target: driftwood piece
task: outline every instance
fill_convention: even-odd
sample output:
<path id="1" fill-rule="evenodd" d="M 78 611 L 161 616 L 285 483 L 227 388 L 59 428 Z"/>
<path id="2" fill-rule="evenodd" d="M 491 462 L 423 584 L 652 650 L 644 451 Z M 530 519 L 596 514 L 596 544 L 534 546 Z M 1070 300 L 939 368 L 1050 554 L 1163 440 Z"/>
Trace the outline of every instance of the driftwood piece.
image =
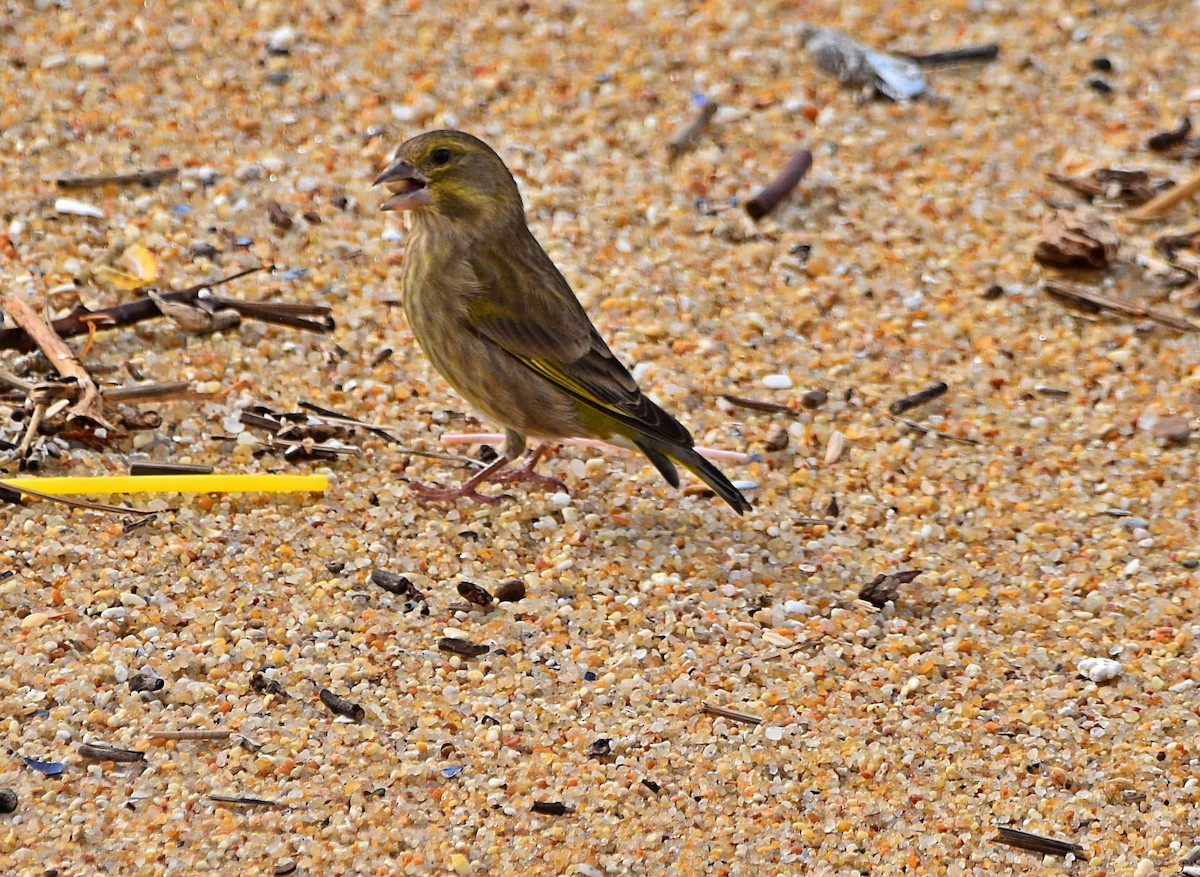
<path id="1" fill-rule="evenodd" d="M 9 296 L 4 303 L 4 311 L 16 324 L 26 332 L 62 377 L 75 379 L 79 388 L 79 394 L 69 413 L 71 418 L 83 418 L 111 430 L 117 431 L 116 427 L 104 417 L 102 396 L 91 376 L 51 325 L 43 319 L 19 296 Z"/>
<path id="2" fill-rule="evenodd" d="M 1157 323 L 1180 331 L 1193 332 L 1200 332 L 1200 325 L 1180 317 L 1155 309 L 1115 299 L 1074 283 L 1058 280 L 1046 280 L 1042 287 L 1046 294 L 1066 305 L 1089 312 L 1108 311 L 1137 319 L 1147 319 Z"/>

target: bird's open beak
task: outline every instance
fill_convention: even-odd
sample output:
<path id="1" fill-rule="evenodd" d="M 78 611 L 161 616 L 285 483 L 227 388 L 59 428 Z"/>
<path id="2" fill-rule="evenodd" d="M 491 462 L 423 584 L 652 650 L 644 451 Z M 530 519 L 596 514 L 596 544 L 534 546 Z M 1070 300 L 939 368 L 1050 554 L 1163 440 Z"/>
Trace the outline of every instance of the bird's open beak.
<path id="1" fill-rule="evenodd" d="M 397 158 L 375 178 L 373 185 L 386 184 L 393 195 L 383 202 L 381 209 L 387 211 L 403 211 L 416 209 L 431 204 L 431 199 L 426 180 L 412 165 L 401 159 Z"/>

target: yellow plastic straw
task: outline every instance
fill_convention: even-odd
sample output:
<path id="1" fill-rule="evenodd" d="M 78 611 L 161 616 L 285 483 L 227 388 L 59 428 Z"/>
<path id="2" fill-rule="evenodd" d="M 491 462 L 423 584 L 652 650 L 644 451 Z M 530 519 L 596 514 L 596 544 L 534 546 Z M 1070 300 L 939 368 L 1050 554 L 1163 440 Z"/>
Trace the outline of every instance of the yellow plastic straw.
<path id="1" fill-rule="evenodd" d="M 37 477 L 0 480 L 1 485 L 20 491 L 22 484 L 40 492 L 58 495 L 93 495 L 172 492 L 187 493 L 284 492 L 326 491 L 329 479 L 324 474 L 305 475 L 251 474 L 186 474 L 176 475 L 58 477 Z"/>

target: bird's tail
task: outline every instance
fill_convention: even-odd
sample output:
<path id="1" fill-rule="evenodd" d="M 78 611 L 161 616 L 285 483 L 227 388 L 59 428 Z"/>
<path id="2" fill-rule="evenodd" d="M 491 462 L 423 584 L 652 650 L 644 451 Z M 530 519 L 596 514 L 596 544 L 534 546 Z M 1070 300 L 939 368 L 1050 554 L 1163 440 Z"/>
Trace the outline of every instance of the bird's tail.
<path id="1" fill-rule="evenodd" d="M 738 513 L 742 514 L 752 509 L 751 504 L 720 470 L 692 448 L 683 446 L 672 446 L 668 449 L 654 446 L 643 440 L 634 442 L 670 484 L 674 487 L 679 487 L 680 479 L 674 463 L 678 463 L 702 480 Z"/>

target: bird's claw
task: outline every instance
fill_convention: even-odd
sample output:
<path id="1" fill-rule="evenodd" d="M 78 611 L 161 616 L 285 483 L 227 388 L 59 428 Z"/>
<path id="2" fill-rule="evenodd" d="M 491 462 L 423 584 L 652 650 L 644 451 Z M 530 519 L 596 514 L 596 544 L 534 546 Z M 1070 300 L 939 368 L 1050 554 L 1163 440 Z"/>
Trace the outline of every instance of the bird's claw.
<path id="1" fill-rule="evenodd" d="M 479 493 L 474 486 L 464 485 L 458 488 L 443 488 L 427 485 L 420 482 L 410 482 L 410 488 L 424 499 L 431 501 L 451 501 L 464 498 L 472 500 L 485 505 L 499 505 L 503 500 L 511 498 L 506 494 L 493 496 Z"/>

